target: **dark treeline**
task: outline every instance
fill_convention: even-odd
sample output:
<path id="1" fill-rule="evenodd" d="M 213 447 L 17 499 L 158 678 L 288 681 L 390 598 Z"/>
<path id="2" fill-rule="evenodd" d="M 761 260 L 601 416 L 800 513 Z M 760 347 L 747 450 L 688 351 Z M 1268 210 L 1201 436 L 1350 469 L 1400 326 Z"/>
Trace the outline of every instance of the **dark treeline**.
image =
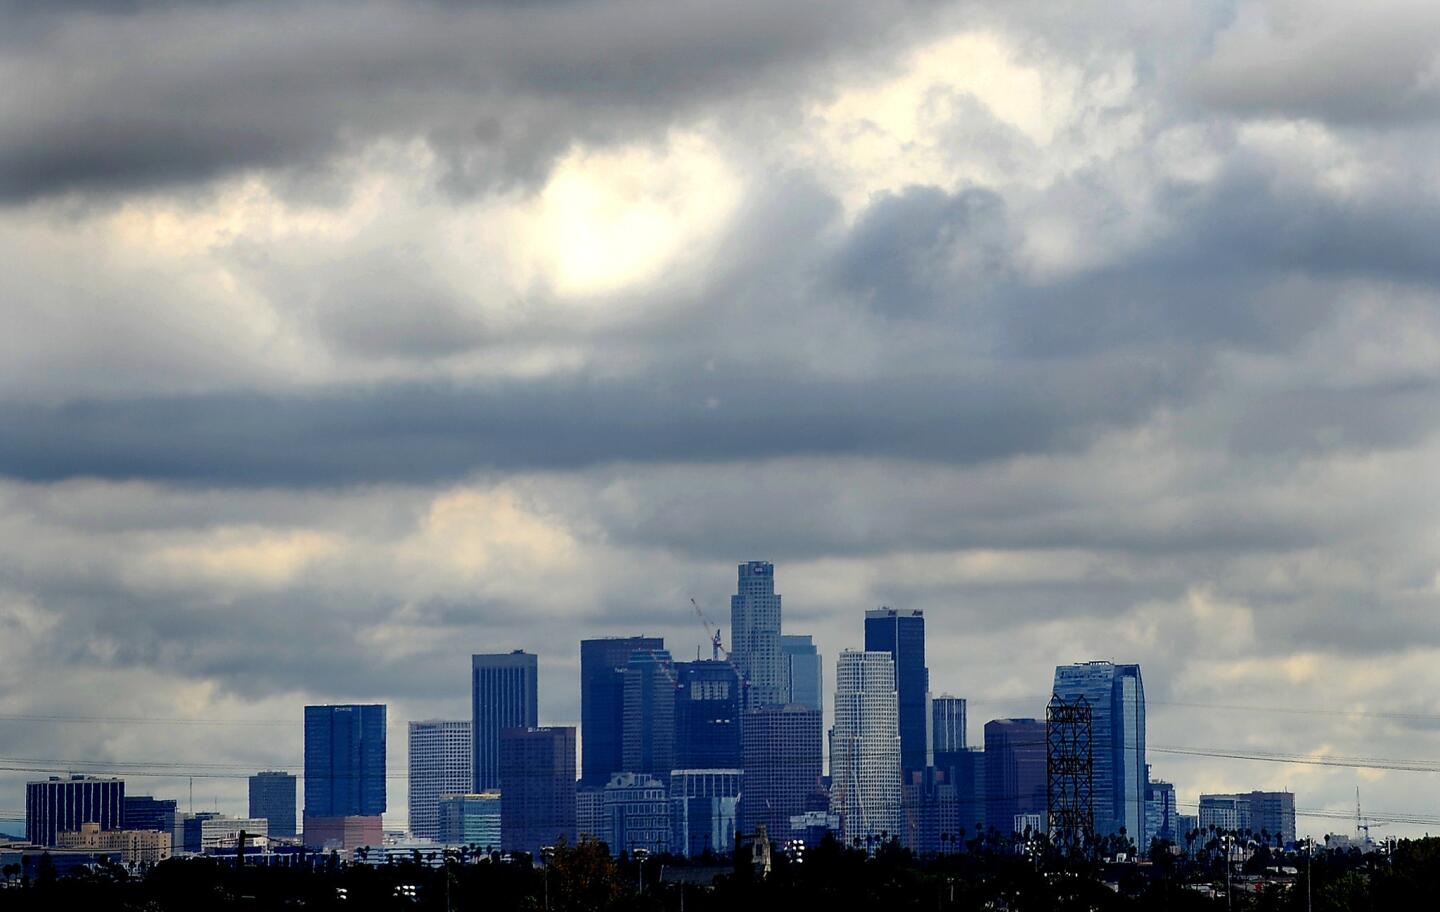
<path id="1" fill-rule="evenodd" d="M 1183 858 L 1162 853 L 1154 865 L 1115 864 L 1002 852 L 972 851 L 919 861 L 897 846 L 883 846 L 874 856 L 828 841 L 796 861 L 776 853 L 769 876 L 757 876 L 744 849 L 732 860 L 612 859 L 602 843 L 587 842 L 558 846 L 548 868 L 532 867 L 524 857 L 508 863 L 489 859 L 432 869 L 413 860 L 381 865 L 341 865 L 332 856 L 315 868 L 236 866 L 230 861 L 202 858 L 169 860 L 135 876 L 112 864 L 60 878 L 43 863 L 34 877 L 14 878 L 0 893 L 0 908 L 7 910 L 103 909 L 160 912 L 219 909 L 452 910 L 552 910 L 556 912 L 796 912 L 800 910 L 1035 910 L 1215 910 L 1227 908 L 1225 863 L 1214 857 Z M 1352 910 L 1428 908 L 1440 892 L 1440 838 L 1398 842 L 1390 853 L 1322 853 L 1312 860 L 1268 850 L 1231 868 L 1230 909 L 1262 912 L 1348 912 Z M 716 867 L 723 869 L 712 886 L 676 880 L 707 880 Z"/>

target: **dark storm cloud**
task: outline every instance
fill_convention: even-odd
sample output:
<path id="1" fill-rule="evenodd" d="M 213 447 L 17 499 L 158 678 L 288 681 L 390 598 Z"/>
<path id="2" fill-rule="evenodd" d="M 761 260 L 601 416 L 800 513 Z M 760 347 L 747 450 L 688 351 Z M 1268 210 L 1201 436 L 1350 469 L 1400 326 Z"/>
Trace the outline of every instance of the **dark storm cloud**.
<path id="1" fill-rule="evenodd" d="M 575 378 L 508 382 L 481 388 L 403 386 L 279 397 L 241 394 L 0 406 L 0 473 L 43 481 L 88 476 L 238 485 L 329 485 L 384 481 L 424 482 L 457 478 L 480 469 L 567 469 L 608 462 L 718 462 L 802 455 L 884 455 L 966 462 L 1081 446 L 1103 427 L 1137 421 L 1171 393 L 1165 377 L 1148 364 L 1118 362 L 1094 369 L 1084 385 L 1073 384 L 1067 374 L 1036 369 L 1016 384 L 1004 372 L 826 381 L 785 372 L 697 373 L 614 381 Z"/>
<path id="2" fill-rule="evenodd" d="M 315 166 L 377 138 L 427 138 L 447 163 L 446 185 L 468 191 L 537 178 L 572 141 L 603 143 L 664 129 L 676 113 L 764 84 L 766 94 L 780 94 L 817 63 L 882 47 L 909 23 L 913 5 L 905 2 L 785 3 L 639 2 L 635 0 L 468 4 L 393 1 L 360 6 L 338 3 L 89 4 L 26 9 L 12 13 L 22 37 L 0 42 L 0 60 L 16 90 L 0 101 L 0 199 L 21 200 L 72 191 L 108 191 L 195 181 L 241 169 Z"/>

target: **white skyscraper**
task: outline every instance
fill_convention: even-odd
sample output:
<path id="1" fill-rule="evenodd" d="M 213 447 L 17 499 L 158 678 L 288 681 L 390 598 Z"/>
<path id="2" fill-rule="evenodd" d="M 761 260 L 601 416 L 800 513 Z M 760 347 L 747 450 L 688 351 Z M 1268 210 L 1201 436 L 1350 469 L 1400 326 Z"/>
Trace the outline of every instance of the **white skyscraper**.
<path id="1" fill-rule="evenodd" d="M 848 650 L 841 652 L 837 666 L 833 737 L 831 747 L 831 808 L 840 817 L 842 837 L 848 844 L 860 839 L 868 849 L 884 838 L 901 836 L 901 795 L 902 781 L 898 707 L 894 662 L 889 653 Z"/>
<path id="2" fill-rule="evenodd" d="M 749 683 L 746 693 L 747 709 L 783 705 L 789 701 L 788 663 L 781 647 L 781 596 L 775 593 L 773 564 L 762 561 L 750 561 L 739 565 L 737 592 L 731 599 L 731 657 Z"/>
<path id="3" fill-rule="evenodd" d="M 472 791 L 472 729 L 470 721 L 450 721 L 429 720 L 409 722 L 409 827 L 414 838 L 438 840 L 440 829 L 438 810 L 439 797 L 446 794 L 464 795 Z"/>

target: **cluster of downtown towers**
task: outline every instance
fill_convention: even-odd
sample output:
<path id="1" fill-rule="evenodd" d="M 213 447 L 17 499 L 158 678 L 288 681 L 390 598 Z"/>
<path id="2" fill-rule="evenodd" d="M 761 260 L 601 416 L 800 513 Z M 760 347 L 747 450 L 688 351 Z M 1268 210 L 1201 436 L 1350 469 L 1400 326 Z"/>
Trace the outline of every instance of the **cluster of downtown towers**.
<path id="1" fill-rule="evenodd" d="M 965 700 L 930 694 L 923 614 L 886 608 L 865 612 L 863 650 L 845 650 L 837 660 L 828 775 L 825 770 L 822 661 L 809 636 L 785 636 L 772 563 L 752 561 L 739 565 L 738 588 L 731 601 L 731 649 L 706 660 L 675 662 L 660 638 L 639 636 L 583 640 L 580 644 L 581 728 L 538 725 L 538 656 L 522 651 L 472 656 L 472 719 L 410 723 L 410 823 L 414 837 L 454 841 L 458 833 L 442 819 L 447 810 L 477 815 L 467 841 L 498 850 L 537 852 L 561 838 L 594 835 L 617 852 L 725 853 L 763 828 L 772 842 L 815 841 L 829 831 L 851 844 L 872 846 L 892 837 L 921 852 L 941 851 L 979 828 L 1011 832 L 1048 826 L 1056 745 L 1043 718 L 996 719 L 984 724 L 984 750 L 967 746 Z M 1153 805 L 1148 823 L 1144 696 L 1139 666 L 1089 662 L 1056 668 L 1055 701 L 1085 700 L 1088 780 L 1080 788 L 1095 835 L 1122 834 L 1143 847 L 1162 825 L 1173 834 L 1173 789 L 1157 825 Z M 367 817 L 377 831 L 385 804 L 384 705 L 307 706 L 305 728 L 305 842 L 314 834 L 346 843 L 345 820 Z"/>

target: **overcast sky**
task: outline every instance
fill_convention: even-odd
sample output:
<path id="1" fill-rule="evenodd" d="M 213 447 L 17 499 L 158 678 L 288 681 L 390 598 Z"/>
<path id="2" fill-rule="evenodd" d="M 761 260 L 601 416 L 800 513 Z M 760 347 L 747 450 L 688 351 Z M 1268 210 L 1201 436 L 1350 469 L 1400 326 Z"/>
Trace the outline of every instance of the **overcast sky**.
<path id="1" fill-rule="evenodd" d="M 1440 7 L 1432 2 L 1309 2 L 642 0 L 275 2 L 268 0 L 0 0 L 0 758 L 299 769 L 303 703 L 373 700 L 390 704 L 390 766 L 403 771 L 405 720 L 468 715 L 468 655 L 522 648 L 540 653 L 542 720 L 578 723 L 578 639 L 609 634 L 660 633 L 679 657 L 706 640 L 689 598 L 725 627 L 738 561 L 774 560 L 787 632 L 815 633 L 826 656 L 862 643 L 862 611 L 880 604 L 926 611 L 932 689 L 971 698 L 971 741 L 989 717 L 1041 715 L 1055 664 L 1097 658 L 1142 663 L 1152 747 L 1412 759 L 1440 752 L 1440 183 Z M 1175 780 L 1183 806 L 1203 791 L 1293 788 L 1299 807 L 1351 813 L 1357 785 L 1369 810 L 1440 815 L 1440 776 L 1151 753 L 1155 777 Z M 243 779 L 203 779 L 195 803 L 243 813 Z M 0 772 L 0 818 L 22 809 L 25 771 Z M 133 778 L 127 788 L 185 798 L 183 782 Z M 72 721 L 76 718 L 234 720 L 234 725 Z M 404 823 L 405 781 L 395 778 L 386 821 Z M 1349 832 L 1349 823 L 1310 818 L 1301 830 Z"/>

